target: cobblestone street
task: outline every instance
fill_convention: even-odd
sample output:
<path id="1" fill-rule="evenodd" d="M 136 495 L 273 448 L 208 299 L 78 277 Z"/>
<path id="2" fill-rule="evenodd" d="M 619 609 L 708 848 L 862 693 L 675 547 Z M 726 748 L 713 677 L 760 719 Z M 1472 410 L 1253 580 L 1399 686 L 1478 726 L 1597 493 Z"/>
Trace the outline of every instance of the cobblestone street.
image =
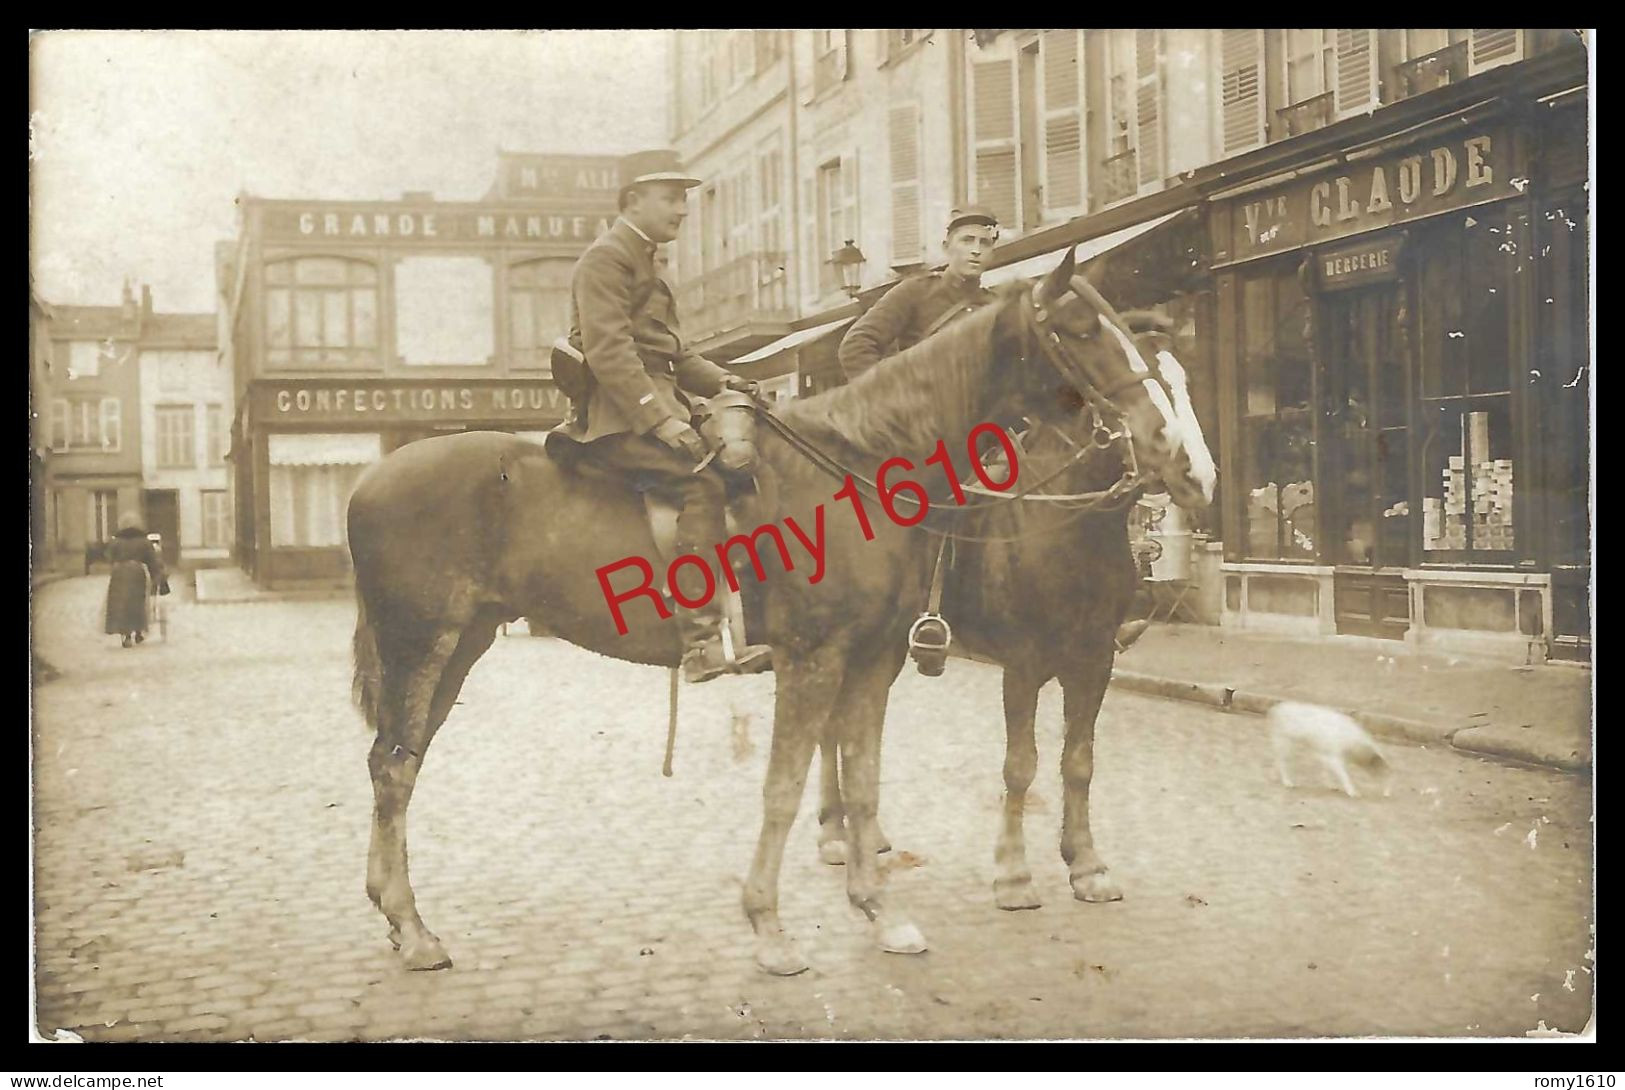
<path id="1" fill-rule="evenodd" d="M 1445 749 L 1393 746 L 1394 796 L 1350 799 L 1320 785 L 1288 790 L 1276 782 L 1263 720 L 1112 690 L 1100 715 L 1093 808 L 1096 842 L 1127 893 L 1119 904 L 1075 903 L 1058 853 L 1060 690 L 1046 689 L 1039 711 L 1040 772 L 1029 809 L 1027 843 L 1042 910 L 1000 913 L 991 896 L 1004 738 L 997 669 L 956 659 L 939 680 L 907 672 L 894 689 L 887 726 L 881 818 L 896 849 L 888 858 L 889 896 L 913 915 L 932 945 L 917 958 L 882 954 L 846 897 L 843 871 L 817 863 L 811 785 L 787 851 L 781 897 L 786 928 L 802 941 L 813 970 L 784 980 L 758 972 L 739 898 L 760 822 L 774 683 L 771 674 L 684 689 L 674 779 L 661 778 L 667 695 L 665 672 L 606 660 L 553 640 L 502 637 L 474 670 L 427 759 L 411 811 L 412 875 L 423 915 L 457 963 L 444 973 L 404 972 L 363 889 L 371 804 L 366 731 L 350 702 L 351 600 L 204 605 L 172 598 L 168 637 L 128 651 L 100 632 L 105 575 L 47 585 L 35 598 L 36 651 L 63 675 L 35 689 L 33 721 L 37 1027 L 98 1040 L 306 1039 L 1148 1037 L 1355 1035 L 1521 1035 L 1536 1027 L 1581 1031 L 1592 1007 L 1590 779 L 1500 764 Z"/>

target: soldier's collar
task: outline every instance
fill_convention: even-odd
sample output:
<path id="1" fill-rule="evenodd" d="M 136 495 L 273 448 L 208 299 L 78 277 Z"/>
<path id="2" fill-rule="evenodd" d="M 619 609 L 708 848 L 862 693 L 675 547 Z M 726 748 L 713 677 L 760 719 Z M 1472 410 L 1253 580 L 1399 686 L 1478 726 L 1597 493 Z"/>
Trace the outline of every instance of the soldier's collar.
<path id="1" fill-rule="evenodd" d="M 623 216 L 617 216 L 617 222 L 623 224 L 641 239 L 649 248 L 652 253 L 658 249 L 658 245 L 641 230 Z"/>

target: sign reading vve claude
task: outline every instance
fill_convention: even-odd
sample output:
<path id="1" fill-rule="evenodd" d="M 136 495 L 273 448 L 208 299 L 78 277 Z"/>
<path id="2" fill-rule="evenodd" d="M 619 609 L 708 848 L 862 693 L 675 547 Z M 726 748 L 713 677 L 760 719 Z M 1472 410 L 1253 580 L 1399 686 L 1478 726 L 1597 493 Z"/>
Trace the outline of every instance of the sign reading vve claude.
<path id="1" fill-rule="evenodd" d="M 1217 240 L 1228 253 L 1216 255 L 1223 264 L 1283 252 L 1437 214 L 1518 195 L 1523 182 L 1511 161 L 1511 142 L 1503 131 L 1481 130 L 1363 163 L 1353 163 L 1284 183 L 1280 188 L 1239 197 L 1232 204 L 1228 237 Z"/>

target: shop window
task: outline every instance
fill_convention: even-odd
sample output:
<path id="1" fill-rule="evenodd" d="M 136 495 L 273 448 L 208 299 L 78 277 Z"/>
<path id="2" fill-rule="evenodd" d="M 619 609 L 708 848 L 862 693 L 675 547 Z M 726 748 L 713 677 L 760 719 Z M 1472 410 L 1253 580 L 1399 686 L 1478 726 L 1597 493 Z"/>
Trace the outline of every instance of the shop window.
<path id="1" fill-rule="evenodd" d="M 1515 277 L 1527 269 L 1523 224 L 1490 211 L 1452 217 L 1425 233 L 1419 246 L 1417 352 L 1421 383 L 1422 546 L 1428 562 L 1510 563 L 1520 545 L 1515 526 L 1514 488 L 1517 481 L 1510 364 L 1510 297 Z"/>
<path id="2" fill-rule="evenodd" d="M 1279 264 L 1275 270 L 1245 279 L 1242 284 L 1241 427 L 1243 490 L 1243 533 L 1246 556 L 1262 559 L 1309 559 L 1316 556 L 1315 490 L 1313 481 L 1312 358 L 1309 339 L 1310 301 L 1293 265 Z"/>
<path id="3" fill-rule="evenodd" d="M 156 456 L 158 468 L 193 468 L 196 464 L 194 407 L 189 404 L 159 406 L 155 409 L 156 441 Z"/>
<path id="4" fill-rule="evenodd" d="M 269 438 L 271 546 L 306 548 L 343 546 L 346 542 L 346 513 L 350 495 L 368 465 L 382 457 L 382 440 L 379 434 L 276 434 Z"/>
<path id="5" fill-rule="evenodd" d="M 508 280 L 509 331 L 511 359 L 513 367 L 550 371 L 550 347 L 557 338 L 568 335 L 570 330 L 571 278 L 573 263 L 568 260 L 541 260 L 510 266 Z"/>
<path id="6" fill-rule="evenodd" d="M 377 270 L 365 261 L 333 257 L 308 257 L 268 263 L 265 270 L 266 344 L 268 366 L 275 368 L 334 369 L 376 366 L 377 354 Z"/>
<path id="7" fill-rule="evenodd" d="M 1588 269 L 1588 219 L 1584 192 L 1576 191 L 1548 203 L 1537 216 L 1537 324 L 1539 353 L 1534 388 L 1545 392 L 1545 422 L 1541 431 L 1547 471 L 1552 561 L 1556 565 L 1583 566 L 1591 564 L 1589 495 L 1591 443 L 1590 408 Z"/>

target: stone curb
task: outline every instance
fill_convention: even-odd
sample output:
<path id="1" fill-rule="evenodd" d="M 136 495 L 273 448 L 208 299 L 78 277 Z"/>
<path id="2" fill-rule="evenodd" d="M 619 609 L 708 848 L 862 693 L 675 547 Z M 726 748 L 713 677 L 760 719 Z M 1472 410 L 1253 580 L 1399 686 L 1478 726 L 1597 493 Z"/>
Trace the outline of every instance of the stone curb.
<path id="1" fill-rule="evenodd" d="M 1453 733 L 1450 745 L 1463 752 L 1506 759 L 1554 768 L 1567 772 L 1588 774 L 1592 772 L 1591 760 L 1573 749 L 1565 753 L 1537 744 L 1526 744 L 1520 739 L 1497 737 L 1489 733 L 1494 727 L 1468 727 Z"/>
<path id="2" fill-rule="evenodd" d="M 1421 745 L 1446 745 L 1463 752 L 1516 760 L 1568 772 L 1590 773 L 1591 762 L 1574 751 L 1565 754 L 1534 744 L 1485 735 L 1483 727 L 1463 727 L 1355 709 L 1337 709 L 1350 715 L 1375 737 Z M 1234 713 L 1264 715 L 1277 704 L 1292 698 L 1247 690 L 1236 690 L 1220 683 L 1185 681 L 1118 669 L 1113 675 L 1111 686 L 1148 695 L 1203 704 Z"/>

